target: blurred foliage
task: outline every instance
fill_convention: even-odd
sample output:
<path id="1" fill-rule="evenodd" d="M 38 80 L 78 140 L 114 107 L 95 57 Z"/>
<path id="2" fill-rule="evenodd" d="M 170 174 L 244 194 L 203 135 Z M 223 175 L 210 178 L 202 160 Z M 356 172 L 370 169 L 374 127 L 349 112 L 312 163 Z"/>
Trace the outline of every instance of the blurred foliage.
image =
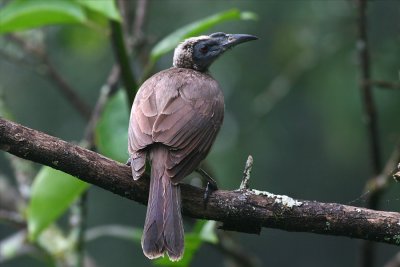
<path id="1" fill-rule="evenodd" d="M 96 138 L 95 142 L 100 153 L 104 154 L 104 155 L 122 163 L 126 163 L 129 156 L 127 151 L 128 141 L 129 107 L 128 109 L 125 91 L 120 90 L 116 95 L 109 99 L 108 103 L 107 103 L 99 121 L 96 127 Z"/>
<path id="2" fill-rule="evenodd" d="M 354 3 L 347 1 L 205 1 L 155 0 L 149 3 L 143 48 L 138 49 L 136 56 L 144 58 L 143 63 L 133 57 L 134 72 L 141 74 L 148 63 L 154 72 L 171 66 L 171 50 L 184 38 L 213 31 L 256 34 L 261 39 L 250 46 L 239 47 L 217 61 L 211 68 L 211 73 L 220 83 L 226 98 L 226 113 L 224 125 L 208 160 L 222 188 L 238 188 L 247 153 L 252 154 L 255 160 L 251 183 L 252 187 L 301 198 L 363 205 L 363 197 L 359 198 L 366 179 L 369 177 L 368 144 L 363 124 L 357 77 L 358 67 L 355 52 L 356 35 Z M 11 116 L 21 123 L 67 140 L 81 140 L 85 123 L 48 82 L 41 78 L 42 66 L 6 39 L 6 33 L 17 33 L 34 45 L 43 46 L 65 78 L 73 84 L 82 98 L 93 105 L 113 61 L 109 41 L 108 20 L 122 21 L 114 1 L 58 0 L 12 0 L 0 2 L 0 64 L 0 114 Z M 291 266 L 295 260 L 298 266 L 341 266 L 354 264 L 355 242 L 345 239 L 267 231 L 266 235 L 256 238 L 245 235 L 240 236 L 244 246 L 259 256 L 267 266 Z M 71 249 L 77 240 L 73 233 L 65 234 L 63 221 L 60 217 L 88 185 L 45 166 L 41 169 L 33 185 L 27 216 L 30 233 L 41 246 L 50 243 L 51 237 L 59 243 L 50 254 Z M 400 2 L 370 1 L 368 14 L 373 78 L 399 82 L 400 36 L 396 27 L 399 18 Z M 119 90 L 107 103 L 97 126 L 95 142 L 99 152 L 122 163 L 127 159 L 127 129 L 129 112 L 123 91 Z M 143 208 L 108 194 L 101 194 L 94 187 L 91 191 L 88 227 L 97 227 L 103 223 L 142 224 L 145 212 Z M 380 134 L 384 158 L 390 153 L 400 130 L 397 120 L 400 109 L 398 91 L 375 89 L 374 94 L 378 109 Z M 193 232 L 187 232 L 185 258 L 176 265 L 184 266 L 222 265 L 222 256 L 216 254 L 212 248 L 200 245 L 206 242 L 215 242 L 214 226 L 197 222 Z M 103 266 L 151 265 L 144 258 L 138 246 L 132 249 L 131 245 L 107 239 L 107 242 L 88 242 L 88 252 Z M 399 210 L 398 189 L 395 185 L 385 199 L 382 209 Z M 382 256 L 378 260 L 381 266 L 396 248 L 379 245 Z M 5 266 L 42 266 L 29 258 Z M 12 172 L 0 154 L 1 172 Z M 311 245 L 318 253 L 310 262 L 308 249 Z M 0 228 L 0 237 L 9 236 L 10 228 Z M 170 266 L 166 258 L 155 263 Z M 7 56 L 17 58 L 16 63 L 9 60 Z M 210 231 L 202 237 L 207 226 Z M 2 101 L 8 105 L 3 110 Z M 136 234 L 135 244 L 140 244 Z M 286 257 L 289 250 L 292 257 Z"/>
<path id="3" fill-rule="evenodd" d="M 36 176 L 32 185 L 31 196 L 30 195 L 31 200 L 29 204 L 27 213 L 29 237 L 33 242 L 42 231 L 52 223 L 67 210 L 74 201 L 88 188 L 89 184 L 86 183 L 72 176 L 48 167 L 42 167 L 41 171 Z M 54 164 L 57 165 L 56 161 Z"/>
<path id="4" fill-rule="evenodd" d="M 94 1 L 76 0 L 37 0 L 33 1 L 27 0 L 14 0 L 0 10 L 0 33 L 3 33 L 22 30 L 49 25 L 62 24 L 70 24 L 77 23 L 84 24 L 88 22 L 87 9 L 91 10 L 100 14 L 107 18 L 120 21 L 120 16 L 113 0 Z"/>

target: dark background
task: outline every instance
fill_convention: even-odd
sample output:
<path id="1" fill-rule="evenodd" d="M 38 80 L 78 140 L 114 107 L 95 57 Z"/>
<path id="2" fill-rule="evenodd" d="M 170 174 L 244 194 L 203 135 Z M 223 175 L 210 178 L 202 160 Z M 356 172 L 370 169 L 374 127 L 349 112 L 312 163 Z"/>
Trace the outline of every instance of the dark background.
<path id="1" fill-rule="evenodd" d="M 257 21 L 232 21 L 217 26 L 211 32 L 245 33 L 257 35 L 259 40 L 236 48 L 219 59 L 211 68 L 211 73 L 220 83 L 224 91 L 226 103 L 226 117 L 221 132 L 207 160 L 221 189 L 238 189 L 247 154 L 255 157 L 250 187 L 296 198 L 362 206 L 366 204 L 363 189 L 372 169 L 366 129 L 363 123 L 362 105 L 358 85 L 358 69 L 356 47 L 356 10 L 353 1 L 191 1 L 152 0 L 150 4 L 145 32 L 154 43 L 174 30 L 193 21 L 233 7 L 254 12 L 260 17 Z M 8 106 L 17 122 L 69 141 L 76 141 L 82 139 L 85 122 L 46 79 L 36 74 L 31 68 L 10 62 L 0 57 L 0 88 Z M 260 236 L 236 233 L 235 238 L 249 251 L 259 258 L 264 266 L 356 266 L 360 241 L 347 238 L 316 235 L 308 233 L 293 233 L 264 228 Z M 107 38 L 89 29 L 78 26 L 45 27 L 47 50 L 57 67 L 85 100 L 93 105 L 113 63 L 113 54 Z M 400 1 L 369 1 L 368 14 L 372 77 L 378 80 L 398 81 L 400 52 Z M 95 187 L 89 190 L 89 212 L 88 225 L 119 224 L 141 227 L 144 221 L 145 207 Z M 143 255 L 140 247 L 128 241 L 104 238 L 88 244 L 89 253 L 100 266 L 151 266 L 150 262 Z M 400 91 L 377 89 L 373 93 L 376 101 L 383 156 L 386 160 L 393 148 L 400 129 Z M 194 258 L 193 266 L 223 266 L 223 256 L 215 249 L 205 244 Z M 398 184 L 392 184 L 382 199 L 380 209 L 397 211 L 400 207 Z M 381 266 L 399 250 L 394 246 L 379 244 L 377 266 Z M 42 266 L 37 262 L 26 258 L 5 264 L 5 266 Z M 172 52 L 157 64 L 157 71 L 171 66 Z M 12 173 L 5 161 L 4 152 L 0 152 L 1 171 L 7 174 Z M 0 225 L 0 237 L 7 237 L 12 229 Z"/>

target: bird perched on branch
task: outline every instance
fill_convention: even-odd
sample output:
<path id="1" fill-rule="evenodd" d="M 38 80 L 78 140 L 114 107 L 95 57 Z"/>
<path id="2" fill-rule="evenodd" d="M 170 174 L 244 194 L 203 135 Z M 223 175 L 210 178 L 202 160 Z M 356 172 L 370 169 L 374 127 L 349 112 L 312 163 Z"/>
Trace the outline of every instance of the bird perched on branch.
<path id="1" fill-rule="evenodd" d="M 227 34 L 219 32 L 213 34 L 190 38 L 184 41 L 174 50 L 173 67 L 156 74 L 144 82 L 136 95 L 131 112 L 129 128 L 129 142 L 128 147 L 133 178 L 138 180 L 145 171 L 146 160 L 150 160 L 151 166 L 150 186 L 146 218 L 142 239 L 142 246 L 144 254 L 151 259 L 161 257 L 166 252 L 171 260 L 175 261 L 182 258 L 184 250 L 184 233 L 181 212 L 181 201 L 179 183 L 185 177 L 195 170 L 208 153 L 222 124 L 224 113 L 224 100 L 222 92 L 216 80 L 208 73 L 208 69 L 213 62 L 227 50 L 241 43 L 258 39 L 254 36 L 245 34 Z"/>

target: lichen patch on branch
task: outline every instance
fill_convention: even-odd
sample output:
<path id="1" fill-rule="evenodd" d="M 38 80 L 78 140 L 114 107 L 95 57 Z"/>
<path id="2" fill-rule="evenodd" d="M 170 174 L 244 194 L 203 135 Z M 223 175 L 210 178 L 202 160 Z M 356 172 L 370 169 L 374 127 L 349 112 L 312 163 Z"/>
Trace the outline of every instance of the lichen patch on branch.
<path id="1" fill-rule="evenodd" d="M 286 195 L 276 195 L 266 191 L 262 191 L 254 189 L 253 188 L 250 192 L 254 193 L 256 195 L 261 195 L 266 196 L 269 198 L 273 198 L 275 203 L 281 204 L 289 208 L 296 206 L 298 207 L 303 205 L 303 202 L 296 200 Z"/>

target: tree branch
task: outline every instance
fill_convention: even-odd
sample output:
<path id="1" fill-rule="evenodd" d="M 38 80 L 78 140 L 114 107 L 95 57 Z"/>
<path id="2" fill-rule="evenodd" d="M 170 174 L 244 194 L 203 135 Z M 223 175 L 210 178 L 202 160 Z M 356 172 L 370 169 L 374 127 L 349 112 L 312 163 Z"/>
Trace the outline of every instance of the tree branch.
<path id="1" fill-rule="evenodd" d="M 203 208 L 203 198 L 204 190 L 185 184 L 181 184 L 182 192 L 183 213 L 191 217 L 218 221 L 223 222 L 222 229 L 253 233 L 259 233 L 262 227 L 276 228 L 288 231 L 307 232 L 329 235 L 343 236 L 400 245 L 400 213 L 394 212 L 378 211 L 333 203 L 324 203 L 312 201 L 295 200 L 286 196 L 281 196 L 255 190 L 241 191 L 232 191 L 218 190 L 211 195 L 206 209 Z M 82 180 L 119 195 L 143 204 L 147 202 L 148 190 L 148 176 L 135 182 L 132 178 L 130 168 L 89 150 L 7 120 L 0 118 L 0 149 L 17 156 L 43 164 L 65 172 L 77 177 Z"/>

